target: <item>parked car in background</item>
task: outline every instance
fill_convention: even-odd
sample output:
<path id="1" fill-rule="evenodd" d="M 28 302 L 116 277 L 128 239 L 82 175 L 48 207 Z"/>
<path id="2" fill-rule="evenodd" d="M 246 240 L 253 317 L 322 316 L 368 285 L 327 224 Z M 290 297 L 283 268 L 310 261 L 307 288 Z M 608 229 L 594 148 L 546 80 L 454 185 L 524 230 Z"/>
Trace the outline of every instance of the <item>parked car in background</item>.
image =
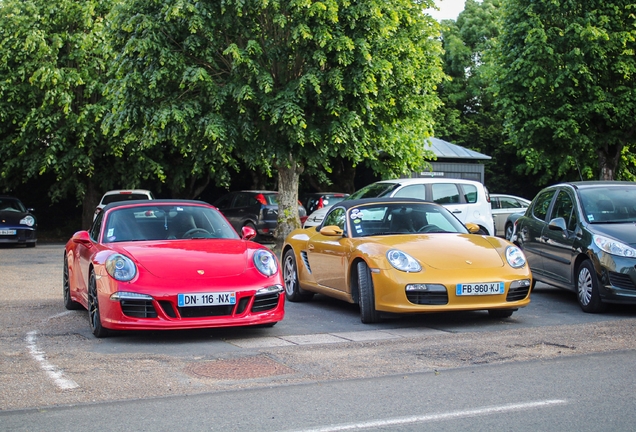
<path id="1" fill-rule="evenodd" d="M 337 192 L 316 192 L 314 193 L 304 193 L 300 195 L 300 200 L 307 212 L 308 215 L 319 209 L 328 207 L 341 201 L 350 195 L 349 194 Z"/>
<path id="2" fill-rule="evenodd" d="M 511 236 L 513 225 L 507 223 L 508 216 L 515 213 L 524 213 L 531 201 L 517 196 L 502 194 L 490 194 L 491 207 L 495 225 L 496 235 L 504 237 L 509 240 Z"/>
<path id="3" fill-rule="evenodd" d="M 127 190 L 113 190 L 109 191 L 104 194 L 95 210 L 93 218 L 94 221 L 96 217 L 105 206 L 114 202 L 138 200 L 151 200 L 155 198 L 149 190 L 139 189 L 129 189 Z"/>
<path id="4" fill-rule="evenodd" d="M 87 309 L 91 332 L 98 338 L 107 336 L 111 330 L 156 330 L 205 328 L 254 325 L 271 326 L 284 318 L 284 289 L 277 258 L 268 248 L 249 240 L 257 234 L 252 228 L 244 227 L 241 238 L 217 209 L 201 201 L 177 200 L 150 200 L 146 201 L 116 202 L 105 206 L 88 231 L 79 231 L 66 243 L 63 270 L 63 299 L 66 309 Z"/>
<path id="5" fill-rule="evenodd" d="M 25 207 L 23 203 L 17 198 L 9 196 L 0 196 L 0 244 L 23 244 L 29 247 L 35 247 L 37 242 L 37 221 L 34 215 L 34 209 Z"/>
<path id="6" fill-rule="evenodd" d="M 287 299 L 291 301 L 309 300 L 316 292 L 359 305 L 362 323 L 374 323 L 381 319 L 380 313 L 414 313 L 471 310 L 487 310 L 493 318 L 507 318 L 516 310 L 529 304 L 532 277 L 523 254 L 518 247 L 503 239 L 469 233 L 479 231 L 478 225 L 467 223 L 467 228 L 445 207 L 434 203 L 408 198 L 373 198 L 357 200 L 345 200 L 331 207 L 319 230 L 308 228 L 293 231 L 286 239 L 283 249 L 283 274 Z"/>
<path id="7" fill-rule="evenodd" d="M 383 197 L 415 198 L 435 202 L 445 206 L 463 223 L 473 223 L 479 226 L 482 234 L 494 235 L 494 225 L 491 210 L 489 194 L 487 188 L 479 182 L 470 180 L 432 177 L 425 177 L 421 178 L 413 178 L 385 180 L 370 184 L 355 192 L 344 200 Z M 324 208 L 311 213 L 303 227 L 319 226 L 330 208 Z"/>
<path id="8" fill-rule="evenodd" d="M 538 193 L 524 215 L 518 218 L 513 241 L 524 250 L 535 280 L 576 292 L 580 307 L 586 312 L 602 312 L 608 303 L 619 303 L 636 304 L 636 182 L 588 181 L 585 182 L 562 183 L 544 189 Z"/>
<path id="9" fill-rule="evenodd" d="M 265 190 L 244 190 L 240 191 L 230 192 L 214 202 L 214 206 L 218 208 L 228 220 L 236 230 L 240 232 L 243 227 L 248 226 L 256 231 L 260 240 L 272 239 L 274 237 L 278 223 L 278 192 Z M 303 205 L 299 201 L 298 210 L 301 224 L 306 220 L 307 213 Z"/>
<path id="10" fill-rule="evenodd" d="M 505 238 L 511 242 L 516 229 L 516 223 L 518 219 L 524 215 L 523 211 L 522 213 L 515 213 L 511 214 L 506 218 L 505 227 L 506 227 L 505 232 Z"/>

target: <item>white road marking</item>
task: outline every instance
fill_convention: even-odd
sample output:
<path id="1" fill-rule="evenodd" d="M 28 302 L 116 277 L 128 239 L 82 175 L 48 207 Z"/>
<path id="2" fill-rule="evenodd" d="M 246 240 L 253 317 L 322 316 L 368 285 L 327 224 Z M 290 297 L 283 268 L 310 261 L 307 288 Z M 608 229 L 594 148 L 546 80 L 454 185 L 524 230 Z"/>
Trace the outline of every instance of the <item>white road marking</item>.
<path id="1" fill-rule="evenodd" d="M 568 403 L 566 400 L 554 399 L 556 400 L 549 400 L 521 403 L 510 404 L 493 407 L 487 407 L 467 410 L 453 411 L 446 413 L 442 413 L 426 415 L 403 417 L 372 421 L 328 426 L 312 429 L 305 429 L 301 432 L 333 432 L 395 426 L 416 423 L 420 423 L 443 420 L 449 420 L 468 417 L 495 414 L 513 411 L 519 411 L 546 407 Z"/>
<path id="2" fill-rule="evenodd" d="M 80 386 L 73 381 L 64 377 L 62 371 L 47 361 L 44 352 L 38 349 L 36 342 L 37 331 L 32 331 L 28 333 L 26 338 L 27 346 L 33 358 L 39 363 L 41 367 L 60 389 L 64 390 L 77 388 Z"/>
<path id="3" fill-rule="evenodd" d="M 60 317 L 73 313 L 72 311 L 65 311 L 49 317 L 45 320 L 47 321 L 56 318 Z"/>

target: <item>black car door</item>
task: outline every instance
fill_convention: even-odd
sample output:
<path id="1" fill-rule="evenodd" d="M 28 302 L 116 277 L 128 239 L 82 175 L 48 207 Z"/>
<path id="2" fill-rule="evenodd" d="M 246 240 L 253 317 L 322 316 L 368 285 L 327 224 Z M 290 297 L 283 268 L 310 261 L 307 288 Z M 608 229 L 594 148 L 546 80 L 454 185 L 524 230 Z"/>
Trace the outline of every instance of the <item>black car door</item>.
<path id="1" fill-rule="evenodd" d="M 519 219 L 517 230 L 518 230 L 518 238 L 517 242 L 522 246 L 532 273 L 540 276 L 544 273 L 543 262 L 543 256 L 545 253 L 546 244 L 542 239 L 542 233 L 547 224 L 547 218 L 550 207 L 556 191 L 554 188 L 540 193 L 532 203 L 530 211 L 523 217 Z"/>
<path id="2" fill-rule="evenodd" d="M 574 243 L 576 239 L 575 231 L 578 225 L 578 214 L 572 191 L 565 189 L 561 189 L 558 194 L 551 209 L 550 215 L 548 220 L 552 222 L 552 226 L 548 225 L 545 226 L 542 233 L 542 240 L 545 244 L 543 260 L 543 264 L 545 275 L 549 278 L 566 285 L 571 285 L 572 281 L 572 262 L 574 258 Z M 562 228 L 564 222 L 565 230 L 558 228 L 559 224 Z M 562 218 L 562 222 L 558 221 Z"/>

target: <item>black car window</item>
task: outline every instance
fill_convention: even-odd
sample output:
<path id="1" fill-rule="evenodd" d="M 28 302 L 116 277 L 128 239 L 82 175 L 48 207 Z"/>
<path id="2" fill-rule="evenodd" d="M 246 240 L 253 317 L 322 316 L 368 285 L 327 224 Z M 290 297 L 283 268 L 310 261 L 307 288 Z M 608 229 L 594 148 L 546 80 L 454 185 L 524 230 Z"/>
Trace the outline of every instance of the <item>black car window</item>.
<path id="1" fill-rule="evenodd" d="M 24 206 L 19 200 L 10 198 L 0 198 L 0 211 L 22 212 L 22 213 L 26 212 L 26 208 Z"/>
<path id="2" fill-rule="evenodd" d="M 380 183 L 373 183 L 362 188 L 350 195 L 347 199 L 350 200 L 355 199 L 372 198 L 379 197 L 390 196 L 391 192 L 401 186 L 400 184 L 394 183 Z"/>
<path id="3" fill-rule="evenodd" d="M 555 192 L 554 190 L 550 190 L 542 193 L 536 198 L 532 209 L 532 213 L 534 217 L 540 220 L 545 221 L 549 207 Z"/>
<path id="4" fill-rule="evenodd" d="M 433 201 L 439 204 L 453 204 L 460 203 L 460 196 L 458 188 L 456 184 L 450 183 L 447 184 L 441 183 L 437 184 L 432 184 L 432 197 Z"/>
<path id="5" fill-rule="evenodd" d="M 414 184 L 412 185 L 408 185 L 396 191 L 396 193 L 392 196 L 396 197 L 409 198 L 426 199 L 426 193 L 424 184 Z"/>
<path id="6" fill-rule="evenodd" d="M 345 229 L 345 222 L 346 218 L 345 215 L 345 211 L 343 208 L 339 207 L 330 212 L 325 219 L 323 225 L 324 226 L 334 225 L 337 226 L 344 231 Z"/>
<path id="7" fill-rule="evenodd" d="M 99 240 L 99 232 L 100 234 L 103 218 L 103 212 L 100 212 L 97 216 L 92 225 L 90 229 L 89 234 L 92 240 L 96 242 Z"/>
<path id="8" fill-rule="evenodd" d="M 491 209 L 500 209 L 501 207 L 500 202 L 500 198 L 496 197 L 495 198 L 491 198 Z"/>
<path id="9" fill-rule="evenodd" d="M 232 200 L 234 197 L 234 195 L 226 195 L 215 202 L 215 206 L 220 209 L 230 208 Z"/>
<path id="10" fill-rule="evenodd" d="M 569 193 L 565 190 L 561 190 L 557 196 L 552 212 L 551 219 L 560 218 L 564 219 L 569 230 L 570 228 L 570 224 L 571 216 L 573 212 L 573 201 Z"/>
<path id="11" fill-rule="evenodd" d="M 501 205 L 499 206 L 503 209 L 514 209 L 521 208 L 523 207 L 522 203 L 518 201 L 519 200 L 512 198 L 503 197 L 499 198 Z"/>
<path id="12" fill-rule="evenodd" d="M 235 200 L 234 203 L 233 207 L 238 208 L 243 207 L 247 207 L 258 203 L 254 197 L 253 199 L 250 195 L 242 193 L 243 194 L 238 194 L 238 195 Z"/>

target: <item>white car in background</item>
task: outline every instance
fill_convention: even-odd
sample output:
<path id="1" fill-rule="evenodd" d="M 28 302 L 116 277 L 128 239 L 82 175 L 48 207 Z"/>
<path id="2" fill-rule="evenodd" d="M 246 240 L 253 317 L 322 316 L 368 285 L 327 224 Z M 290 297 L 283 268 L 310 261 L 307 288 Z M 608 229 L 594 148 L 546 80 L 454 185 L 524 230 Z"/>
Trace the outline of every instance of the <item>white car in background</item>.
<path id="1" fill-rule="evenodd" d="M 106 205 L 114 202 L 134 200 L 153 200 L 154 198 L 153 194 L 148 190 L 140 189 L 129 189 L 125 190 L 113 190 L 109 191 L 104 194 L 94 212 L 93 221 Z"/>
<path id="2" fill-rule="evenodd" d="M 489 193 L 487 189 L 482 183 L 471 180 L 434 177 L 424 177 L 422 178 L 413 178 L 385 180 L 370 184 L 350 195 L 346 200 L 367 198 L 386 197 L 416 198 L 435 202 L 442 205 L 448 209 L 463 223 L 473 223 L 479 225 L 481 233 L 495 236 L 495 231 L 491 209 Z M 320 209 L 310 214 L 303 226 L 305 228 L 320 225 L 331 206 Z"/>
<path id="3" fill-rule="evenodd" d="M 524 213 L 530 204 L 530 200 L 513 195 L 501 194 L 490 194 L 492 211 L 497 236 L 504 237 L 509 241 L 512 234 L 514 221 L 507 218 L 513 214 Z"/>

